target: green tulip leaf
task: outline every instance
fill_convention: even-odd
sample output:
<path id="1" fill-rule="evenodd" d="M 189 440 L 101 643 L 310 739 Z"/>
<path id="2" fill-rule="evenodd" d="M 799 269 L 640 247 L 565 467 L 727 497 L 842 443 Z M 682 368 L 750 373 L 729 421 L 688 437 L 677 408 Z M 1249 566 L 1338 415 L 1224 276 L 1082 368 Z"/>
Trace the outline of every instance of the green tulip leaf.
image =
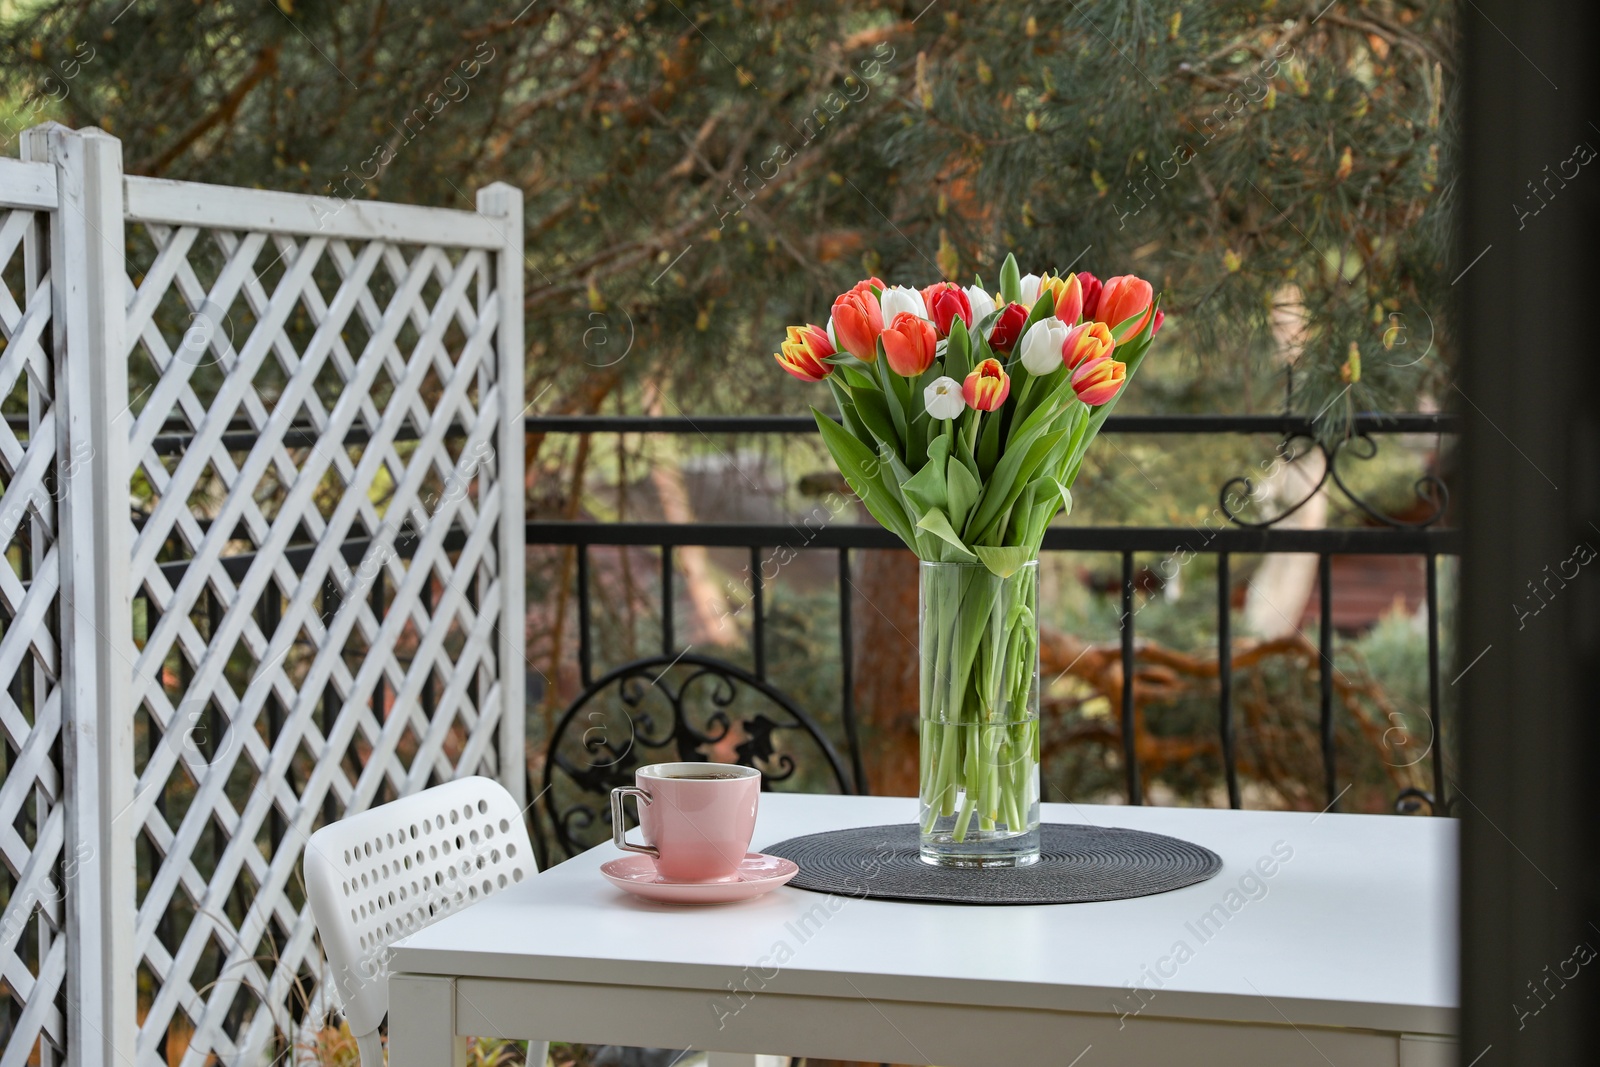
<path id="1" fill-rule="evenodd" d="M 883 393 L 887 402 L 887 411 L 892 421 L 896 436 L 891 440 L 900 442 L 893 446 L 898 451 L 911 451 L 905 447 L 910 442 L 905 404 L 907 381 L 895 374 L 889 366 L 881 335 L 878 341 L 879 358 L 876 362 L 876 369 L 879 375 Z"/>
<path id="2" fill-rule="evenodd" d="M 913 529 L 895 494 L 888 489 L 882 463 L 877 456 L 847 430 L 813 407 L 813 414 L 824 442 L 850 488 L 879 522 L 909 545 L 914 542 Z"/>
<path id="3" fill-rule="evenodd" d="M 963 381 L 970 372 L 973 365 L 971 347 L 971 337 L 964 323 L 958 318 L 953 318 L 945 360 L 945 373 L 958 381 Z"/>
<path id="4" fill-rule="evenodd" d="M 933 562 L 977 562 L 973 553 L 961 540 L 944 511 L 938 508 L 934 508 L 923 514 L 917 524 L 918 529 L 932 534 L 942 540 L 948 547 L 945 556 L 954 553 L 955 559 L 934 560 Z"/>
<path id="5" fill-rule="evenodd" d="M 1052 483 L 1058 491 L 1062 500 L 1062 510 L 1064 514 L 1070 515 L 1072 508 L 1073 500 L 1070 488 L 1058 480 L 1052 479 Z"/>
<path id="6" fill-rule="evenodd" d="M 1068 430 L 1059 430 L 1040 437 L 1028 447 L 1008 449 L 996 467 L 994 473 L 985 489 L 983 499 L 972 521 L 972 541 L 985 541 L 997 519 L 1003 516 L 1015 502 L 1036 469 L 1066 437 Z"/>
<path id="7" fill-rule="evenodd" d="M 1026 396 L 1019 399 L 1008 440 L 1007 447 L 1012 447 L 1011 443 L 1031 416 L 1041 410 L 1058 408 L 1073 397 L 1070 388 L 1070 372 L 1064 364 L 1032 381 L 1026 391 Z"/>
<path id="8" fill-rule="evenodd" d="M 986 473 L 992 472 L 999 458 L 1000 452 L 1000 440 L 1003 423 L 1001 412 L 997 411 L 987 414 L 980 432 L 976 457 L 980 471 Z"/>
<path id="9" fill-rule="evenodd" d="M 949 446 L 949 437 L 939 436 L 930 447 L 928 460 L 921 469 L 903 483 L 902 489 L 909 501 L 921 514 L 935 508 L 943 509 L 947 507 L 948 499 L 945 468 Z"/>
<path id="10" fill-rule="evenodd" d="M 1043 536 L 1055 516 L 1061 509 L 1063 499 L 1068 502 L 1067 507 L 1070 512 L 1070 491 L 1053 478 L 1046 478 L 1035 481 L 1036 492 L 1030 515 L 1027 520 L 1023 543 L 1037 549 L 1042 542 Z"/>
<path id="11" fill-rule="evenodd" d="M 838 370 L 853 393 L 863 391 L 878 391 L 878 385 L 872 378 L 851 366 L 841 366 Z M 860 365 L 870 367 L 867 363 Z"/>
<path id="12" fill-rule="evenodd" d="M 835 398 L 840 414 L 840 419 L 847 430 L 870 449 L 875 447 L 872 436 L 860 419 L 858 411 L 850 396 L 849 390 L 834 376 L 829 376 L 826 381 Z"/>
<path id="13" fill-rule="evenodd" d="M 888 404 L 883 394 L 876 390 L 862 390 L 853 394 L 858 414 L 864 425 L 869 429 L 876 440 L 873 450 L 880 444 L 897 450 L 900 443 L 893 424 Z"/>
<path id="14" fill-rule="evenodd" d="M 1035 553 L 1027 546 L 1001 547 L 977 546 L 972 551 L 990 572 L 1003 579 L 1009 578 L 1035 557 Z"/>
<path id="15" fill-rule="evenodd" d="M 1007 304 L 1019 301 L 1021 293 L 1020 284 L 1020 271 L 1014 255 L 1009 252 L 1000 270 L 1000 289 L 1003 302 Z"/>
<path id="16" fill-rule="evenodd" d="M 1025 546 L 1031 527 L 1031 521 L 1037 495 L 1037 482 L 1029 482 L 1011 508 L 1002 527 L 1005 532 L 1001 540 L 1004 546 Z"/>
<path id="17" fill-rule="evenodd" d="M 954 459 L 948 464 L 947 477 L 947 496 L 949 517 L 953 527 L 958 530 L 964 529 L 966 522 L 982 492 L 981 484 L 964 463 Z"/>

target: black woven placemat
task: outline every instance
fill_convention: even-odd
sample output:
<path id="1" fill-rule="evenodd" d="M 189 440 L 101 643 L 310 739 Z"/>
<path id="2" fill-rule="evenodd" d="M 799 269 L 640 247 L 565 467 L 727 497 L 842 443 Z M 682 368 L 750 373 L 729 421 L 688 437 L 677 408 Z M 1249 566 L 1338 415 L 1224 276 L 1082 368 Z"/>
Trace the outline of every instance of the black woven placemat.
<path id="1" fill-rule="evenodd" d="M 1166 892 L 1206 880 L 1221 868 L 1221 858 L 1208 849 L 1170 836 L 1129 829 L 1066 824 L 1044 824 L 1041 828 L 1041 857 L 1027 867 L 974 869 L 936 867 L 920 860 L 918 833 L 915 824 L 897 824 L 825 832 L 793 838 L 763 849 L 765 853 L 793 860 L 801 871 L 788 885 L 824 893 L 891 900 L 993 905 L 1074 903 L 1123 899 Z"/>

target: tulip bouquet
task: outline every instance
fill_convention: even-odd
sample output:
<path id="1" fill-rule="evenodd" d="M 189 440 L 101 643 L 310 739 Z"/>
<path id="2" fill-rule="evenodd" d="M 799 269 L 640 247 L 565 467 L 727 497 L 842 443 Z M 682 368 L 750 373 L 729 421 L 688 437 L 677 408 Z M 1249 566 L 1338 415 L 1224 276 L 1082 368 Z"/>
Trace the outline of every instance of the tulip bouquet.
<path id="1" fill-rule="evenodd" d="M 812 408 L 824 441 L 851 489 L 880 523 L 897 534 L 922 560 L 921 819 L 923 857 L 931 862 L 974 865 L 1026 863 L 1038 855 L 1037 557 L 1045 530 L 1057 513 L 1071 505 L 1071 488 L 1089 447 L 1163 322 L 1149 282 L 1130 275 L 1101 282 L 1089 273 L 1021 277 L 1014 257 L 1006 257 L 997 292 L 942 282 L 917 290 L 866 278 L 836 299 L 827 326 L 790 326 L 776 359 L 792 376 L 829 385 L 837 404 L 838 420 Z"/>

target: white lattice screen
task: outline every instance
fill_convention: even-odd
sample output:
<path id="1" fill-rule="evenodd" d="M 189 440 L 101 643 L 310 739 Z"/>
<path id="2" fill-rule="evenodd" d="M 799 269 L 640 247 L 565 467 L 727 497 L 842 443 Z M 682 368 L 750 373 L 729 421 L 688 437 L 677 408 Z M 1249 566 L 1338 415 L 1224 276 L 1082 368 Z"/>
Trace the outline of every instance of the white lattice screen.
<path id="1" fill-rule="evenodd" d="M 463 774 L 492 774 L 523 794 L 521 195 L 505 185 L 486 187 L 472 213 L 121 177 L 114 138 L 57 129 L 31 143 L 51 154 L 58 180 L 83 192 L 57 217 L 70 230 L 81 200 L 88 288 L 116 289 L 66 331 L 100 338 L 111 370 L 87 371 L 75 396 L 103 394 L 87 415 L 104 443 L 94 473 L 120 487 L 73 566 L 99 572 L 99 639 L 78 658 L 111 682 L 97 690 L 111 769 L 93 796 L 106 856 L 85 884 L 105 898 L 83 934 L 114 990 L 83 1016 L 113 1032 L 82 1063 L 257 1063 L 285 1053 L 305 1019 L 326 1007 L 317 982 L 322 966 L 298 874 L 304 840 L 323 822 Z M 50 605 L 49 477 L 61 468 L 43 430 L 0 436 L 12 568 L 0 574 L 2 681 L 30 671 L 0 702 L 9 749 L 0 848 L 13 872 L 62 855 L 60 769 L 49 762 L 56 667 L 49 625 L 31 625 Z M 27 936 L 0 941 L 0 964 L 25 1023 L 54 1051 L 64 1044 L 49 981 L 63 927 L 58 913 L 38 907 Z M 8 345 L 0 357 L 14 429 L 50 426 L 49 374 L 33 313 L 16 291 L 2 309 Z M 31 532 L 16 533 L 12 497 L 39 501 Z M 32 831 L 16 835 L 9 820 L 25 806 Z M 0 234 L 0 264 L 10 249 L 11 223 Z"/>
<path id="2" fill-rule="evenodd" d="M 62 717 L 57 619 L 60 572 L 54 492 L 57 484 L 56 365 L 50 343 L 51 296 L 45 230 L 55 199 L 54 168 L 4 159 L 0 166 L 0 388 L 5 419 L 0 424 L 0 535 L 6 546 L 5 564 L 0 570 L 0 858 L 0 1065 L 59 1062 L 67 1040 L 58 1000 L 63 990 L 66 964 L 63 772 L 58 743 Z"/>

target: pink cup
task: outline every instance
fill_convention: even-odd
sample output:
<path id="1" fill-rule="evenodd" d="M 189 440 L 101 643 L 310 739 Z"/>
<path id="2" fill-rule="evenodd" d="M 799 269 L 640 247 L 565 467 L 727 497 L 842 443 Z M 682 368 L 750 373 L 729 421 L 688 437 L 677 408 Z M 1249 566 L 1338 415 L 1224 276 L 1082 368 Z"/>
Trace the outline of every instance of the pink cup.
<path id="1" fill-rule="evenodd" d="M 753 835 L 760 790 L 760 772 L 753 768 L 722 763 L 681 762 L 650 765 L 636 770 L 636 787 L 618 787 L 611 794 L 614 845 L 624 850 L 653 856 L 659 875 L 667 881 L 710 882 L 732 880 L 747 853 Z M 644 845 L 630 844 L 625 838 L 624 800 L 631 794 L 637 800 Z"/>

